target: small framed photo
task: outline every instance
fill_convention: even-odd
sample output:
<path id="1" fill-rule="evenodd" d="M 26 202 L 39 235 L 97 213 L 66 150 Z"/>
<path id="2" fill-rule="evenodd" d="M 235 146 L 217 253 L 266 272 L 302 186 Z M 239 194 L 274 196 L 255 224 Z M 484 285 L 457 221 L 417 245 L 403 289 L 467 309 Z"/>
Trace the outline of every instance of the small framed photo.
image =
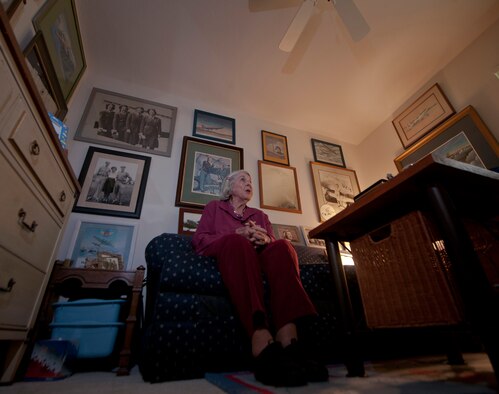
<path id="1" fill-rule="evenodd" d="M 41 31 L 47 45 L 49 56 L 53 65 L 64 98 L 67 104 L 74 91 L 86 68 L 86 65 L 80 33 L 76 9 L 74 0 L 47 0 L 43 6 L 33 19 L 33 24 L 36 32 Z"/>
<path id="2" fill-rule="evenodd" d="M 179 207 L 196 208 L 202 208 L 209 202 L 214 199 L 218 199 L 221 192 L 221 188 L 225 177 L 234 171 L 244 168 L 243 152 L 242 148 L 194 138 L 185 136 L 183 142 L 175 205 Z"/>
<path id="3" fill-rule="evenodd" d="M 67 105 L 49 56 L 45 41 L 41 32 L 39 31 L 24 50 L 24 55 L 27 61 L 26 63 L 47 111 L 62 121 L 67 113 Z"/>
<path id="4" fill-rule="evenodd" d="M 285 239 L 291 242 L 292 244 L 297 245 L 305 246 L 305 241 L 303 235 L 298 226 L 278 224 L 272 224 L 272 226 L 276 239 Z"/>
<path id="5" fill-rule="evenodd" d="M 341 146 L 336 144 L 331 143 L 315 139 L 311 139 L 312 146 L 314 158 L 314 162 L 319 162 L 327 164 L 335 165 L 341 167 L 346 167 L 346 165 L 343 154 Z"/>
<path id="6" fill-rule="evenodd" d="M 79 178 L 81 192 L 73 207 L 74 212 L 133 218 L 139 219 L 146 187 L 151 158 L 149 157 L 115 151 L 93 147 L 89 147 Z"/>
<path id="7" fill-rule="evenodd" d="M 292 167 L 260 161 L 258 161 L 260 198 L 260 208 L 269 209 L 294 213 L 302 213 L 297 177 L 296 168 Z"/>
<path id="8" fill-rule="evenodd" d="M 169 157 L 171 154 L 177 110 L 175 107 L 100 89 L 93 88 L 82 117 L 79 123 L 74 139 L 91 143 Z"/>
<path id="9" fill-rule="evenodd" d="M 121 223 L 115 223 L 103 221 L 94 222 L 90 221 L 79 221 L 72 239 L 70 245 L 68 258 L 71 260 L 71 268 L 78 268 L 103 269 L 112 270 L 126 270 L 131 266 L 138 226 Z"/>
<path id="10" fill-rule="evenodd" d="M 194 136 L 222 142 L 233 144 L 236 142 L 235 127 L 235 119 L 228 117 L 207 112 L 196 109 L 194 115 L 193 137 Z"/>
<path id="11" fill-rule="evenodd" d="M 455 113 L 454 109 L 445 96 L 438 84 L 435 84 L 423 94 L 412 104 L 400 114 L 392 121 L 397 133 L 404 148 L 408 148 L 410 146 L 448 118 Z"/>
<path id="12" fill-rule="evenodd" d="M 316 162 L 310 162 L 318 211 L 319 215 L 319 220 L 322 222 L 327 220 L 343 210 L 348 206 L 354 203 L 354 196 L 360 193 L 357 177 L 355 171 L 349 169 L 338 167 Z"/>
<path id="13" fill-rule="evenodd" d="M 444 157 L 456 160 L 465 163 L 488 169 L 495 169 L 499 168 L 499 145 L 494 136 L 472 106 L 468 106 L 441 125 L 400 155 L 394 159 L 396 167 L 400 171 L 415 163 L 427 155 L 431 153 L 435 152 Z"/>
<path id="14" fill-rule="evenodd" d="M 273 133 L 268 131 L 262 130 L 261 132 L 262 142 L 262 146 L 263 160 L 289 166 L 289 160 L 287 140 L 285 136 Z"/>
<path id="15" fill-rule="evenodd" d="M 306 246 L 324 249 L 326 249 L 325 240 L 317 238 L 310 238 L 309 233 L 314 227 L 308 226 L 301 226 L 302 231 Z"/>
<path id="16" fill-rule="evenodd" d="M 203 210 L 199 209 L 180 208 L 179 211 L 178 234 L 189 235 L 193 235 L 195 232 L 199 224 Z"/>

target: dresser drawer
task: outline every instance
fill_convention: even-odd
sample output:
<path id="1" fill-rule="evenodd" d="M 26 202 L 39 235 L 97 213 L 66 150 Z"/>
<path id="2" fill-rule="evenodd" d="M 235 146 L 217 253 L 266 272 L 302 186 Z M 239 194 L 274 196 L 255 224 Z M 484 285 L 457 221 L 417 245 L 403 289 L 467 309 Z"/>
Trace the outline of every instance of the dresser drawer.
<path id="1" fill-rule="evenodd" d="M 15 151 L 19 153 L 47 192 L 61 215 L 65 216 L 73 205 L 73 192 L 64 175 L 63 171 L 53 153 L 52 148 L 45 138 L 30 111 L 22 101 L 11 112 L 11 114 L 2 126 L 1 135 L 9 147 L 14 147 Z"/>
<path id="2" fill-rule="evenodd" d="M 0 114 L 0 120 L 6 115 L 9 108 L 17 99 L 19 100 L 20 96 L 17 84 L 12 75 L 9 67 L 2 51 L 2 49 L 0 46 Z"/>
<path id="3" fill-rule="evenodd" d="M 0 248 L 0 287 L 3 291 L 0 291 L 0 328 L 27 328 L 30 324 L 33 317 L 33 311 L 39 297 L 45 275 L 22 261 L 1 247 Z"/>
<path id="4" fill-rule="evenodd" d="M 39 269 L 44 272 L 48 270 L 54 247 L 57 241 L 61 228 L 53 216 L 44 208 L 43 204 L 21 179 L 2 155 L 0 153 L 0 167 L 3 183 L 0 189 L 0 245 L 9 250 Z"/>

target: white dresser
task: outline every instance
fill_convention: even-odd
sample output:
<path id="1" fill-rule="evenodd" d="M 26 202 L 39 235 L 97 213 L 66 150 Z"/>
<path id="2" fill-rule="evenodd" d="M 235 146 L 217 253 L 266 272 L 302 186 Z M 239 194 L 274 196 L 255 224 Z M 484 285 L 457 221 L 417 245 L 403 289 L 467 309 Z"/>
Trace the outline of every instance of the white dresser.
<path id="1" fill-rule="evenodd" d="M 60 146 L 42 102 L 31 79 L 4 12 L 0 10 L 0 25 L 2 32 L 0 43 L 0 257 L 0 383 L 12 381 L 26 348 L 53 266 L 55 253 L 65 224 L 70 214 L 79 185 L 73 172 Z"/>

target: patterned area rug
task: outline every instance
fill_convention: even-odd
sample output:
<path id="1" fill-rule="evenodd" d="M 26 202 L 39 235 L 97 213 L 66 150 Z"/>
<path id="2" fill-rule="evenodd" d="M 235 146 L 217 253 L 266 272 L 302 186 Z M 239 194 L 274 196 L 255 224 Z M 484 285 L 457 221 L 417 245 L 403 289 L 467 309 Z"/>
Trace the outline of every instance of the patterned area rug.
<path id="1" fill-rule="evenodd" d="M 487 356 L 481 353 L 464 354 L 465 365 L 452 366 L 447 364 L 446 356 L 437 356 L 414 358 L 401 360 L 365 363 L 366 371 L 366 377 L 360 378 L 346 378 L 346 368 L 342 365 L 329 365 L 329 381 L 322 383 L 313 383 L 306 386 L 289 388 L 284 387 L 278 388 L 263 385 L 256 381 L 251 372 L 223 373 L 212 373 L 204 375 L 206 380 L 230 394 L 239 394 L 260 393 L 264 394 L 283 393 L 311 393 L 354 394 L 360 393 L 377 394 L 436 394 L 457 393 L 461 394 L 472 393 L 497 393 L 497 388 L 493 371 Z"/>

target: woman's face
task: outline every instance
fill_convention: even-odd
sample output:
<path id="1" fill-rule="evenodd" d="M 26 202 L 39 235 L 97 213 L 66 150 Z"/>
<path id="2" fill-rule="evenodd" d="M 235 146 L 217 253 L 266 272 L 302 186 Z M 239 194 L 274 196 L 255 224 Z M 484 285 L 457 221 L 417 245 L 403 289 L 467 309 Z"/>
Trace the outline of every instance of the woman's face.
<path id="1" fill-rule="evenodd" d="M 242 172 L 237 175 L 233 181 L 232 190 L 231 194 L 233 198 L 239 199 L 248 202 L 252 197 L 253 193 L 251 177 L 246 173 Z"/>

